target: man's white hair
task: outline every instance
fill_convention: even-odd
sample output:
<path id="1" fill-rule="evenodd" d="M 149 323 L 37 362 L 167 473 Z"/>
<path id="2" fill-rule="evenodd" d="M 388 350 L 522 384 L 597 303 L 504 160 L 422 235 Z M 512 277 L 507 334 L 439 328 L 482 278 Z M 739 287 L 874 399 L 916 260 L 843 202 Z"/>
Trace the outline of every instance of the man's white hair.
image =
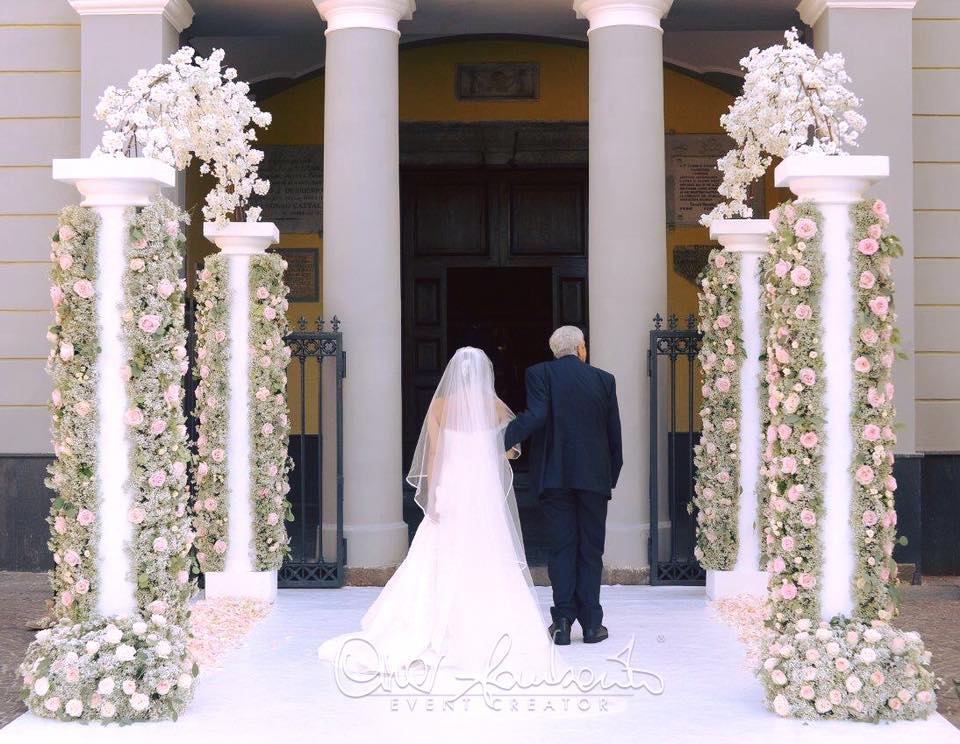
<path id="1" fill-rule="evenodd" d="M 573 326 L 562 326 L 554 331 L 549 340 L 549 346 L 556 359 L 570 355 L 576 355 L 580 345 L 585 344 L 585 340 L 584 335 L 580 328 Z"/>

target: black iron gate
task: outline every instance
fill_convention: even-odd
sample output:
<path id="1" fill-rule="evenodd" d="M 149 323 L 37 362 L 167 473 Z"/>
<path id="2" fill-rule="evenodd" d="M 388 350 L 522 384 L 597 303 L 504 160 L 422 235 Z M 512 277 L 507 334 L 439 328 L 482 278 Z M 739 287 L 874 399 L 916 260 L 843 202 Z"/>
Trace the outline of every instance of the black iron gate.
<path id="1" fill-rule="evenodd" d="M 650 583 L 656 585 L 696 585 L 705 583 L 705 572 L 694 556 L 696 515 L 687 511 L 694 495 L 694 448 L 699 440 L 695 401 L 699 390 L 697 357 L 703 336 L 696 328 L 696 318 L 688 315 L 686 329 L 679 329 L 676 315 L 670 315 L 665 330 L 659 313 L 654 320 L 648 352 L 648 374 L 650 382 L 650 536 L 649 543 Z M 661 540 L 659 525 L 664 518 L 669 523 L 669 537 Z"/>
<path id="2" fill-rule="evenodd" d="M 278 585 L 284 588 L 340 587 L 344 584 L 346 549 L 343 528 L 343 382 L 346 372 L 346 357 L 339 320 L 335 316 L 328 330 L 323 320 L 316 320 L 316 330 L 307 330 L 307 320 L 301 318 L 296 329 L 284 338 L 292 353 L 289 369 L 291 429 L 289 453 L 294 462 L 289 494 L 295 521 L 287 523 L 291 550 L 279 572 Z"/>

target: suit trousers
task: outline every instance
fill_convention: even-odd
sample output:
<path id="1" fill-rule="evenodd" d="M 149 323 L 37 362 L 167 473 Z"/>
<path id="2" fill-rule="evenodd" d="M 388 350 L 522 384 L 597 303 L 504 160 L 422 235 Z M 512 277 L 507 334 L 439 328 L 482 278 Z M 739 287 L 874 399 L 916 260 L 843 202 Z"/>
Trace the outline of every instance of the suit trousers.
<path id="1" fill-rule="evenodd" d="M 554 603 L 551 612 L 553 619 L 566 618 L 571 624 L 578 620 L 584 629 L 595 629 L 602 623 L 603 613 L 600 603 L 600 593 L 608 496 L 592 492 L 572 489 L 548 489 L 543 492 L 541 499 L 550 545 L 548 571 L 552 586 Z"/>

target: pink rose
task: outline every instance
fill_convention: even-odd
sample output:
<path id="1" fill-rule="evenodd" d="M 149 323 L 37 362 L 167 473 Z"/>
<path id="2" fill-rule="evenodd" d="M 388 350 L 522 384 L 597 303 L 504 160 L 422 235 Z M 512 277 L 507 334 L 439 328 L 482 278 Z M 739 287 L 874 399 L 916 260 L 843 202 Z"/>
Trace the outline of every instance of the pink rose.
<path id="1" fill-rule="evenodd" d="M 809 305 L 801 303 L 796 307 L 795 312 L 795 318 L 802 320 L 809 320 L 812 316 L 812 309 Z"/>
<path id="2" fill-rule="evenodd" d="M 93 512 L 85 508 L 81 508 L 78 512 L 77 517 L 77 522 L 83 526 L 89 526 L 96 520 Z"/>
<path id="3" fill-rule="evenodd" d="M 783 472 L 788 474 L 792 474 L 796 473 L 798 463 L 795 457 L 791 456 L 787 456 L 782 459 L 782 463 L 781 468 Z"/>
<path id="4" fill-rule="evenodd" d="M 223 343 L 226 339 L 226 333 L 222 330 L 218 330 L 214 332 L 214 337 L 215 341 L 219 343 Z"/>
<path id="5" fill-rule="evenodd" d="M 178 584 L 184 585 L 188 582 L 189 578 L 188 571 L 184 570 L 178 571 L 176 579 Z"/>
<path id="6" fill-rule="evenodd" d="M 213 498 L 207 497 L 203 502 L 203 507 L 206 511 L 213 512 L 217 510 L 218 504 L 217 500 Z"/>
<path id="7" fill-rule="evenodd" d="M 781 364 L 788 364 L 791 359 L 789 352 L 781 346 L 775 346 L 775 357 L 777 361 Z"/>
<path id="8" fill-rule="evenodd" d="M 889 309 L 889 298 L 885 296 L 877 296 L 868 301 L 868 306 L 872 312 L 879 317 L 884 318 L 887 316 Z"/>
<path id="9" fill-rule="evenodd" d="M 814 699 L 815 695 L 814 689 L 809 685 L 803 685 L 800 689 L 799 693 L 802 698 L 809 701 Z"/>
<path id="10" fill-rule="evenodd" d="M 864 356 L 860 356 L 855 360 L 854 365 L 854 369 L 858 372 L 862 373 L 866 373 L 870 371 L 871 365 L 868 359 Z"/>
<path id="11" fill-rule="evenodd" d="M 54 308 L 60 305 L 62 301 L 63 297 L 63 293 L 61 289 L 58 285 L 52 285 L 50 288 L 50 295 Z"/>
<path id="12" fill-rule="evenodd" d="M 771 425 L 767 427 L 766 438 L 767 442 L 772 443 L 777 440 L 778 432 L 777 427 Z"/>
<path id="13" fill-rule="evenodd" d="M 879 240 L 882 235 L 882 226 L 879 224 L 871 224 L 868 229 L 868 236 L 875 240 Z"/>
<path id="14" fill-rule="evenodd" d="M 817 234 L 817 227 L 815 222 L 808 218 L 801 218 L 795 223 L 793 228 L 796 236 L 803 240 L 809 239 L 813 237 Z"/>
<path id="15" fill-rule="evenodd" d="M 865 510 L 862 515 L 862 521 L 864 526 L 871 527 L 877 524 L 879 520 L 878 514 L 872 510 Z"/>
<path id="16" fill-rule="evenodd" d="M 882 200 L 876 199 L 872 206 L 871 211 L 877 216 L 883 216 L 887 215 L 887 208 L 885 204 Z"/>
<path id="17" fill-rule="evenodd" d="M 265 423 L 261 429 L 262 434 L 266 436 L 272 435 L 274 431 L 273 425 L 269 423 Z"/>
<path id="18" fill-rule="evenodd" d="M 896 491 L 898 486 L 897 482 L 894 476 L 890 475 L 885 478 L 885 489 L 892 491 Z M 894 516 L 894 524 L 895 522 L 895 514 Z"/>
<path id="19" fill-rule="evenodd" d="M 140 507 L 133 507 L 128 513 L 128 520 L 134 524 L 140 524 L 146 519 L 146 513 L 144 509 Z"/>
<path id="20" fill-rule="evenodd" d="M 149 478 L 149 485 L 154 488 L 158 488 L 162 487 L 165 483 L 166 479 L 166 475 L 163 471 L 159 470 L 152 473 Z"/>
<path id="21" fill-rule="evenodd" d="M 225 451 L 221 448 L 215 448 L 211 453 L 211 458 L 216 462 L 223 462 L 225 458 Z"/>
<path id="22" fill-rule="evenodd" d="M 797 485 L 791 485 L 787 490 L 787 499 L 792 503 L 797 502 L 801 497 L 802 493 L 800 489 Z"/>
<path id="23" fill-rule="evenodd" d="M 65 551 L 63 558 L 64 562 L 68 565 L 74 567 L 78 565 L 80 560 L 79 554 L 75 550 L 69 549 Z"/>
<path id="24" fill-rule="evenodd" d="M 272 526 L 277 524 L 279 520 L 279 516 L 276 513 L 272 512 L 267 515 L 267 523 Z"/>
<path id="25" fill-rule="evenodd" d="M 812 511 L 808 509 L 801 510 L 800 517 L 801 523 L 805 526 L 810 527 L 816 524 L 816 515 Z"/>
<path id="26" fill-rule="evenodd" d="M 150 429 L 151 434 L 156 435 L 162 434 L 167 428 L 167 424 L 164 420 L 160 419 L 156 419 L 151 422 Z"/>
<path id="27" fill-rule="evenodd" d="M 68 254 L 64 254 L 59 257 L 58 262 L 62 270 L 66 271 L 66 270 L 70 269 L 73 264 L 73 258 Z"/>
<path id="28" fill-rule="evenodd" d="M 155 688 L 158 694 L 165 695 L 170 692 L 171 686 L 170 682 L 166 680 L 161 680 L 157 683 Z"/>
<path id="29" fill-rule="evenodd" d="M 138 426 L 143 423 L 144 418 L 142 411 L 138 408 L 131 408 L 124 415 L 124 420 L 127 425 L 132 426 Z"/>
<path id="30" fill-rule="evenodd" d="M 881 437 L 882 433 L 880 427 L 874 424 L 868 424 L 864 426 L 863 433 L 863 437 L 868 441 L 878 441 Z"/>
<path id="31" fill-rule="evenodd" d="M 272 361 L 269 356 L 263 355 L 260 360 L 260 366 L 264 368 L 268 368 L 272 365 Z"/>
<path id="32" fill-rule="evenodd" d="M 893 384 L 887 381 L 884 385 L 884 392 L 885 396 L 888 400 L 892 400 L 894 396 L 895 389 Z"/>
<path id="33" fill-rule="evenodd" d="M 73 604 L 74 598 L 72 592 L 66 591 L 61 594 L 61 602 L 65 607 L 69 607 Z"/>
<path id="34" fill-rule="evenodd" d="M 68 342 L 62 342 L 60 345 L 59 355 L 62 361 L 68 361 L 74 358 L 74 347 L 72 343 Z"/>
<path id="35" fill-rule="evenodd" d="M 792 434 L 792 427 L 786 424 L 781 424 L 777 426 L 776 431 L 777 435 L 781 441 L 787 441 Z"/>
<path id="36" fill-rule="evenodd" d="M 795 546 L 795 539 L 791 536 L 784 536 L 781 541 L 781 545 L 783 550 L 788 552 L 794 550 Z"/>
<path id="37" fill-rule="evenodd" d="M 76 234 L 72 227 L 68 225 L 64 225 L 58 228 L 58 236 L 60 241 L 66 242 L 72 240 Z"/>
<path id="38" fill-rule="evenodd" d="M 166 278 L 164 278 L 157 284 L 157 292 L 160 297 L 164 299 L 168 299 L 175 289 L 175 285 Z"/>
<path id="39" fill-rule="evenodd" d="M 139 329 L 145 333 L 151 334 L 155 332 L 159 329 L 161 319 L 159 315 L 153 314 L 146 314 L 141 316 L 138 322 Z"/>
<path id="40" fill-rule="evenodd" d="M 863 329 L 860 334 L 860 338 L 862 342 L 870 346 L 876 344 L 878 340 L 878 335 L 874 329 L 868 327 Z"/>
<path id="41" fill-rule="evenodd" d="M 805 589 L 812 589 L 815 584 L 815 580 L 814 576 L 808 573 L 800 573 L 798 579 L 800 585 Z"/>
<path id="42" fill-rule="evenodd" d="M 168 236 L 172 237 L 176 237 L 179 233 L 180 225 L 178 221 L 174 220 L 168 220 L 165 224 L 165 230 Z"/>
<path id="43" fill-rule="evenodd" d="M 788 600 L 794 599 L 797 595 L 797 588 L 792 582 L 784 582 L 780 589 L 780 593 L 783 599 Z"/>
<path id="44" fill-rule="evenodd" d="M 152 546 L 154 551 L 159 553 L 162 552 L 166 552 L 168 548 L 168 544 L 167 539 L 161 536 L 154 539 Z"/>
<path id="45" fill-rule="evenodd" d="M 773 573 L 782 573 L 785 569 L 785 562 L 783 558 L 778 556 L 772 561 L 771 568 Z"/>
<path id="46" fill-rule="evenodd" d="M 868 465 L 861 465 L 855 472 L 855 480 L 862 485 L 867 485 L 874 481 L 875 474 L 872 468 Z"/>
<path id="47" fill-rule="evenodd" d="M 787 221 L 792 223 L 796 218 L 796 210 L 792 204 L 787 204 L 785 207 L 783 212 L 786 217 Z"/>
<path id="48" fill-rule="evenodd" d="M 870 405 L 875 408 L 884 404 L 885 398 L 883 394 L 878 391 L 876 387 L 870 387 L 867 392 L 867 399 Z"/>
<path id="49" fill-rule="evenodd" d="M 876 278 L 872 272 L 868 271 L 861 272 L 859 279 L 859 286 L 864 289 L 871 289 L 875 286 Z"/>
<path id="50" fill-rule="evenodd" d="M 88 299 L 93 296 L 94 290 L 92 283 L 85 279 L 79 279 L 73 285 L 73 290 L 78 296 L 84 299 Z"/>
<path id="51" fill-rule="evenodd" d="M 214 549 L 217 553 L 222 555 L 226 552 L 227 548 L 226 543 L 222 540 L 217 540 L 214 545 Z"/>
<path id="52" fill-rule="evenodd" d="M 54 527 L 54 531 L 58 534 L 62 535 L 66 533 L 67 529 L 67 526 L 65 518 L 61 516 L 55 517 Z"/>
<path id="53" fill-rule="evenodd" d="M 798 266 L 790 272 L 790 277 L 793 284 L 799 287 L 806 287 L 810 285 L 811 281 L 811 273 L 805 266 Z"/>
<path id="54" fill-rule="evenodd" d="M 74 585 L 74 589 L 77 593 L 81 595 L 85 594 L 89 592 L 90 585 L 88 580 L 84 578 L 80 578 Z"/>
<path id="55" fill-rule="evenodd" d="M 264 316 L 267 320 L 272 321 L 276 318 L 276 312 L 274 308 L 269 306 L 265 306 L 263 312 Z"/>
<path id="56" fill-rule="evenodd" d="M 781 259 L 775 266 L 775 274 L 778 278 L 782 278 L 788 274 L 791 267 L 790 263 L 786 261 Z"/>
<path id="57" fill-rule="evenodd" d="M 888 705 L 891 709 L 895 711 L 899 711 L 902 707 L 902 701 L 897 697 L 893 697 L 888 700 Z"/>
<path id="58" fill-rule="evenodd" d="M 269 292 L 267 288 L 263 286 L 261 286 L 256 289 L 256 295 L 257 299 L 264 300 L 269 297 Z"/>
<path id="59" fill-rule="evenodd" d="M 805 385 L 810 386 L 816 382 L 816 375 L 813 369 L 804 367 L 798 373 L 799 380 Z"/>
<path id="60" fill-rule="evenodd" d="M 863 254 L 868 256 L 873 255 L 879 250 L 879 244 L 874 238 L 865 238 L 860 240 L 857 246 L 858 250 Z"/>
<path id="61" fill-rule="evenodd" d="M 718 328 L 722 329 L 726 329 L 730 327 L 732 323 L 732 320 L 729 315 L 725 314 L 721 314 L 716 320 L 716 324 Z"/>
<path id="62" fill-rule="evenodd" d="M 881 686 L 885 680 L 885 676 L 883 672 L 878 669 L 873 672 L 870 676 L 869 679 L 872 684 L 877 687 Z"/>
<path id="63" fill-rule="evenodd" d="M 801 446 L 807 449 L 811 449 L 817 446 L 818 442 L 818 435 L 813 431 L 803 433 L 799 439 Z"/>

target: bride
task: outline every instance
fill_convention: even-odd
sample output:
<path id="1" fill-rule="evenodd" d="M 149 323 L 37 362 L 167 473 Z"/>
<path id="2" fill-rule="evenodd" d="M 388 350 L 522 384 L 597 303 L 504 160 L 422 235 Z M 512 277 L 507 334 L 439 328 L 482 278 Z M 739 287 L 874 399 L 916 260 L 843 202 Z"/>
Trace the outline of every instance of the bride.
<path id="1" fill-rule="evenodd" d="M 407 480 L 416 490 L 415 500 L 425 513 L 407 556 L 362 619 L 362 631 L 328 640 L 319 649 L 320 658 L 341 665 L 388 673 L 421 664 L 426 667 L 480 673 L 504 671 L 542 679 L 548 675 L 553 647 L 543 623 L 526 562 L 508 456 L 517 457 L 519 449 L 504 455 L 504 429 L 514 415 L 495 393 L 492 363 L 478 348 L 459 348 L 447 366 L 427 412 Z"/>

